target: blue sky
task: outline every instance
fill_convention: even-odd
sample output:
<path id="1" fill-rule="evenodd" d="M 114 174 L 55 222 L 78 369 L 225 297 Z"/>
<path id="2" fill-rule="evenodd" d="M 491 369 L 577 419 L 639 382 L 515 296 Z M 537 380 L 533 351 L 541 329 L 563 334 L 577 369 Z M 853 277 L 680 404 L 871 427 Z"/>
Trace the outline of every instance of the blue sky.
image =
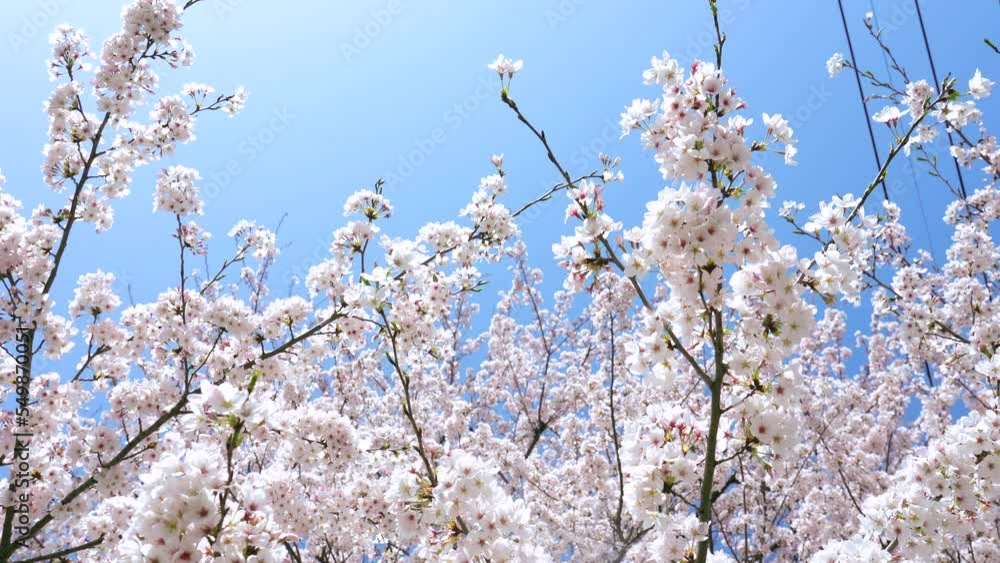
<path id="1" fill-rule="evenodd" d="M 539 145 L 498 99 L 496 76 L 485 68 L 499 52 L 525 60 L 525 70 L 515 78 L 512 93 L 525 113 L 547 133 L 558 155 L 574 174 L 596 169 L 598 151 L 622 156 L 626 180 L 607 193 L 613 213 L 634 224 L 663 183 L 649 154 L 641 152 L 636 136 L 618 141 L 617 115 L 634 97 L 657 95 L 640 81 L 650 57 L 666 50 L 683 61 L 712 57 L 710 14 L 706 2 L 559 0 L 509 0 L 502 2 L 423 2 L 384 0 L 358 2 L 205 0 L 186 16 L 185 34 L 199 55 L 193 68 L 162 72 L 161 93 L 175 93 L 185 81 L 205 82 L 224 92 L 243 84 L 251 93 L 246 111 L 231 121 L 220 114 L 200 118 L 197 142 L 181 147 L 173 161 L 200 169 L 208 197 L 203 224 L 214 234 L 210 255 L 215 265 L 232 249 L 224 233 L 241 217 L 272 226 L 287 213 L 279 238 L 285 246 L 274 271 L 275 291 L 283 294 L 286 280 L 323 256 L 332 231 L 343 223 L 342 204 L 347 195 L 380 177 L 399 178 L 387 187 L 398 212 L 386 232 L 411 236 L 424 221 L 452 219 L 490 168 L 489 154 L 504 152 L 512 208 L 547 190 L 556 178 Z M 779 182 L 779 198 L 815 203 L 838 193 L 862 191 L 876 171 L 852 76 L 828 79 L 823 62 L 835 51 L 847 52 L 836 1 L 719 0 L 720 14 L 728 39 L 725 56 L 726 72 L 759 123 L 760 112 L 783 113 L 793 121 L 799 141 L 799 167 L 785 168 L 777 157 L 766 164 Z M 4 78 L 0 167 L 8 179 L 7 189 L 28 206 L 59 200 L 41 181 L 39 169 L 47 122 L 41 105 L 51 89 L 43 62 L 48 52 L 47 35 L 57 23 L 69 22 L 86 30 L 95 49 L 119 25 L 119 0 L 20 0 L 0 3 L 0 73 Z M 132 195 L 117 206 L 114 229 L 97 237 L 87 225 L 76 233 L 56 297 L 64 306 L 77 275 L 100 268 L 115 274 L 143 302 L 177 281 L 172 217 L 152 213 L 153 176 L 165 163 L 155 163 L 136 175 Z M 999 79 L 1000 58 L 982 43 L 1000 27 L 1000 6 L 991 0 L 922 3 L 939 73 L 955 72 L 963 86 L 978 65 L 989 78 Z M 919 246 L 933 245 L 940 256 L 948 240 L 940 219 L 947 196 L 942 186 L 922 176 L 918 185 L 929 224 L 925 229 L 910 174 L 899 165 L 889 185 Z M 912 0 L 877 1 L 874 13 L 912 75 L 931 78 Z M 556 199 L 523 225 L 533 262 L 550 272 L 548 286 L 559 287 L 549 246 L 565 231 L 562 200 Z M 883 58 L 866 37 L 861 17 L 872 7 L 867 0 L 845 0 L 860 66 L 884 72 Z M 494 289 L 507 288 L 506 280 L 498 279 Z M 884 155 L 889 139 L 879 140 Z"/>

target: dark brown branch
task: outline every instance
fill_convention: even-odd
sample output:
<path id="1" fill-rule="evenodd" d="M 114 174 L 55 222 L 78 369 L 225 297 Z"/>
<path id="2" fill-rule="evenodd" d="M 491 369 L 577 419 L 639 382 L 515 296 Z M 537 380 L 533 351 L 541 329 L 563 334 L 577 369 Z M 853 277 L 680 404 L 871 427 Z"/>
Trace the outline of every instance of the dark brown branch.
<path id="1" fill-rule="evenodd" d="M 69 555 L 95 547 L 101 544 L 104 539 L 103 535 L 98 538 L 70 548 L 68 548 L 45 555 L 37 556 L 13 562 L 14 563 L 32 563 L 45 561 L 48 562 L 61 559 Z"/>

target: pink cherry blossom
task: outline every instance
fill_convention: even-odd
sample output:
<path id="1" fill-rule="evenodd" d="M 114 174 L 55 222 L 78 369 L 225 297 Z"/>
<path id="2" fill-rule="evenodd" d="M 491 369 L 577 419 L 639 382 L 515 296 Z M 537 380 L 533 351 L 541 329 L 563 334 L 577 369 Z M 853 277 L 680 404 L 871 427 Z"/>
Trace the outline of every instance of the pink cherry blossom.
<path id="1" fill-rule="evenodd" d="M 892 125 L 884 169 L 861 186 L 777 185 L 799 149 L 795 130 L 782 114 L 751 115 L 723 63 L 724 33 L 719 29 L 714 61 L 653 56 L 640 81 L 653 94 L 626 102 L 620 123 L 624 136 L 635 132 L 664 183 L 644 192 L 626 184 L 621 158 L 601 153 L 588 173 L 565 167 L 550 133 L 530 115 L 530 92 L 511 92 L 511 79 L 524 65 L 501 55 L 489 67 L 501 77 L 501 99 L 560 177 L 546 192 L 527 197 L 516 159 L 493 153 L 458 213 L 407 231 L 393 224 L 397 210 L 379 181 L 346 197 L 341 222 L 329 225 L 332 242 L 291 288 L 276 286 L 269 274 L 282 257 L 277 231 L 241 219 L 218 241 L 200 220 L 212 207 L 202 196 L 198 171 L 179 163 L 161 167 L 153 187 L 132 182 L 136 171 L 168 155 L 183 163 L 202 117 L 237 114 L 249 100 L 242 87 L 227 95 L 194 81 L 177 93 L 161 92 L 159 74 L 194 62 L 181 30 L 197 1 L 133 0 L 123 9 L 121 27 L 95 51 L 81 31 L 62 25 L 53 32 L 41 178 L 54 192 L 54 207 L 14 199 L 0 174 L 0 324 L 0 394 L 11 407 L 0 414 L 0 447 L 6 464 L 0 561 L 400 561 L 695 561 L 1000 561 L 996 537 L 1000 472 L 1000 281 L 996 223 L 1000 218 L 1000 148 L 980 104 L 994 85 L 977 69 L 964 90 L 949 76 L 939 85 L 908 77 L 861 74 L 885 104 L 872 119 Z M 126 302 L 120 280 L 96 263 L 74 281 L 63 271 L 84 222 L 100 234 L 114 227 L 115 209 L 136 190 L 153 196 L 153 210 L 171 217 L 171 279 L 147 302 Z M 879 198 L 879 184 L 913 151 L 952 197 L 942 214 L 949 239 L 943 255 L 920 250 L 905 227 L 906 204 Z M 566 223 L 550 255 L 528 255 L 526 211 L 557 197 Z M 943 175 L 929 145 L 950 137 L 948 153 L 970 178 L 959 189 Z M 816 189 L 824 196 L 816 206 L 777 199 Z M 852 65 L 837 53 L 826 62 L 831 77 Z M 25 433 L 31 433 L 30 459 L 21 459 Z M 892 53 L 868 17 L 872 38 Z"/>

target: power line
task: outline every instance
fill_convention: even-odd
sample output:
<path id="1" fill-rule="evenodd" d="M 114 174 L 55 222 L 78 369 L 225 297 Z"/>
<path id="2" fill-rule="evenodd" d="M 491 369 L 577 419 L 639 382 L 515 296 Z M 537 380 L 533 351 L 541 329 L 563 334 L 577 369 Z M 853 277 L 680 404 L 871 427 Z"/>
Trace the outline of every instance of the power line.
<path id="1" fill-rule="evenodd" d="M 882 166 L 871 122 L 871 120 L 861 81 L 852 43 L 842 1 L 843 0 L 837 0 L 843 26 L 848 46 L 857 86 L 862 105 L 865 121 L 869 135 L 873 152 L 878 170 L 881 170 Z M 886 200 L 890 200 L 889 195 L 884 179 L 882 179 L 881 183 L 883 194 Z"/>
<path id="2" fill-rule="evenodd" d="M 919 23 L 921 30 L 933 78 L 936 84 L 940 85 L 933 58 L 921 11 L 919 0 L 914 0 Z M 961 168 L 956 158 L 952 157 L 956 172 L 958 177 L 960 190 L 963 200 L 968 198 Z M 950 147 L 955 145 L 951 132 L 946 130 Z"/>
<path id="3" fill-rule="evenodd" d="M 933 259 L 936 266 L 936 252 L 934 247 L 934 243 L 922 197 L 917 175 L 914 169 L 914 158 L 912 154 L 908 156 L 909 170 L 922 222 L 932 259 Z M 869 5 L 874 21 L 876 28 L 880 28 L 877 14 L 874 7 L 873 0 L 869 0 Z M 891 70 L 886 52 L 882 49 L 882 56 L 887 76 L 891 74 Z"/>

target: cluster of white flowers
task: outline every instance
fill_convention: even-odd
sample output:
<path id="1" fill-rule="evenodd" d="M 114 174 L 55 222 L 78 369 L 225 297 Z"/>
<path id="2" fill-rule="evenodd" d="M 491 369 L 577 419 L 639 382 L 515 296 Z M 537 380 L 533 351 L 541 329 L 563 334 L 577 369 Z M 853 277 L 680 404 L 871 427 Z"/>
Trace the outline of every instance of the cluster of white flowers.
<path id="1" fill-rule="evenodd" d="M 861 507 L 865 515 L 858 537 L 827 546 L 812 559 L 818 562 L 848 561 L 931 560 L 956 543 L 971 544 L 978 558 L 989 561 L 1000 556 L 1000 547 L 996 542 L 995 524 L 1000 515 L 997 505 L 1000 493 L 997 487 L 1000 480 L 1000 418 L 994 410 L 984 415 L 974 412 L 962 418 L 940 438 L 930 443 L 925 452 L 910 458 L 895 477 L 892 486 L 883 494 L 867 499 Z"/>
<path id="2" fill-rule="evenodd" d="M 501 53 L 494 62 L 489 64 L 488 68 L 494 71 L 503 78 L 505 74 L 508 79 L 513 77 L 514 74 L 518 72 L 523 68 L 524 64 L 522 60 L 514 60 L 507 58 Z"/>
<path id="3" fill-rule="evenodd" d="M 275 300 L 267 306 L 262 315 L 262 321 L 261 332 L 270 338 L 278 337 L 282 331 L 293 330 L 309 319 L 313 310 L 312 303 L 299 296 L 294 296 Z"/>
<path id="4" fill-rule="evenodd" d="M 792 405 L 781 404 L 792 394 L 788 391 L 790 386 L 786 381 L 775 384 L 775 389 L 784 389 L 781 393 L 774 392 L 766 396 L 752 396 L 742 403 L 738 411 L 743 420 L 748 442 L 766 446 L 773 455 L 782 460 L 790 459 L 798 442 L 797 423 L 799 411 Z"/>
<path id="5" fill-rule="evenodd" d="M 203 203 L 200 197 L 200 190 L 194 183 L 201 178 L 196 170 L 182 166 L 172 166 L 160 172 L 157 182 L 153 210 L 162 211 L 176 215 L 201 214 L 203 210 Z"/>
<path id="6" fill-rule="evenodd" d="M 84 313 L 94 316 L 112 313 L 121 303 L 121 299 L 114 293 L 115 275 L 98 271 L 93 273 L 85 274 L 79 278 L 78 285 L 74 292 L 74 299 L 69 303 L 70 314 L 75 317 Z"/>
<path id="7" fill-rule="evenodd" d="M 167 155 L 174 154 L 176 143 L 186 143 L 195 139 L 194 130 L 196 122 L 195 118 L 189 111 L 183 99 L 179 96 L 165 96 L 157 101 L 155 108 L 149 114 L 150 123 L 147 127 L 133 126 L 132 131 L 135 137 L 135 146 L 152 154 Z"/>
<path id="8" fill-rule="evenodd" d="M 52 55 L 48 62 L 50 79 L 55 80 L 68 73 L 83 70 L 86 59 L 90 52 L 86 37 L 82 32 L 67 25 L 59 25 L 49 37 L 49 41 L 52 46 Z"/>
<path id="9" fill-rule="evenodd" d="M 246 102 L 245 90 L 218 96 L 211 86 L 189 82 L 177 96 L 157 96 L 155 66 L 190 64 L 193 54 L 178 33 L 185 8 L 168 0 L 135 0 L 124 10 L 122 30 L 103 44 L 91 89 L 85 81 L 92 55 L 82 32 L 61 26 L 53 36 L 49 69 L 58 82 L 44 107 L 49 120 L 42 177 L 65 201 L 27 211 L 0 186 L 0 332 L 9 353 L 0 358 L 0 398 L 17 407 L 0 413 L 0 428 L 31 427 L 30 499 L 22 511 L 33 525 L 24 541 L 0 542 L 0 560 L 260 562 L 377 560 L 482 561 L 860 561 L 1000 559 L 995 542 L 1000 458 L 996 393 L 1000 376 L 1000 249 L 994 239 L 1000 214 L 1000 152 L 979 105 L 995 85 L 977 70 L 964 90 L 917 80 L 897 89 L 870 77 L 887 105 L 875 115 L 893 137 L 892 155 L 924 152 L 947 130 L 958 165 L 983 168 L 983 182 L 960 191 L 944 213 L 952 241 L 942 256 L 912 251 L 897 203 L 871 204 L 879 177 L 864 192 L 823 201 L 814 215 L 790 201 L 779 212 L 811 246 L 806 257 L 778 241 L 767 218 L 777 184 L 753 154 L 794 165 L 797 143 L 788 119 L 765 113 L 756 128 L 718 64 L 654 56 L 642 80 L 659 90 L 654 99 L 636 99 L 621 115 L 623 132 L 639 131 L 668 186 L 648 193 L 645 213 L 616 216 L 620 159 L 601 153 L 591 173 L 579 177 L 559 165 L 557 151 L 511 98 L 510 81 L 524 64 L 501 56 L 489 67 L 501 77 L 501 101 L 527 123 L 559 170 L 562 182 L 521 208 L 507 208 L 500 200 L 516 191 L 497 153 L 459 220 L 431 223 L 406 237 L 383 224 L 395 213 L 379 182 L 348 197 L 326 256 L 301 268 L 306 282 L 275 298 L 271 273 L 279 254 L 275 232 L 242 220 L 228 233 L 235 248 L 221 260 L 208 255 L 209 232 L 189 217 L 204 208 L 196 170 L 174 165 L 159 173 L 153 209 L 176 215 L 181 274 L 150 302 L 123 307 L 112 275 L 99 271 L 81 276 L 68 303 L 60 302 L 64 253 L 81 221 L 103 231 L 113 226 L 112 202 L 129 194 L 132 171 L 191 142 L 201 112 L 237 113 Z M 565 272 L 564 289 L 547 302 L 542 270 L 530 264 L 515 219 L 565 190 L 565 219 L 573 228 L 552 250 Z M 476 334 L 482 302 L 474 298 L 494 272 L 480 266 L 506 260 L 512 277 L 483 332 Z M 866 299 L 871 303 L 871 324 L 848 344 L 849 317 L 839 307 Z M 26 335 L 36 353 L 28 382 L 20 363 Z M 838 53 L 826 63 L 831 76 L 853 65 Z M 0 452 L 17 452 L 16 436 L 0 431 Z M 22 489 L 13 465 L 0 490 Z"/>
<path id="10" fill-rule="evenodd" d="M 128 529 L 123 532 L 125 537 L 121 550 L 124 561 L 135 562 L 202 561 L 199 545 L 203 539 L 215 533 L 220 516 L 214 496 L 224 485 L 221 469 L 224 465 L 218 451 L 205 447 L 194 446 L 181 455 L 169 454 L 150 468 L 141 478 L 144 485 L 139 498 L 140 512 L 134 516 Z"/>
<path id="11" fill-rule="evenodd" d="M 532 537 L 534 532 L 530 524 L 530 513 L 522 500 L 512 500 L 497 482 L 496 468 L 488 462 L 484 462 L 462 450 L 452 450 L 438 462 L 438 483 L 433 489 L 427 508 L 418 498 L 421 487 L 417 473 L 406 469 L 399 471 L 396 478 L 397 488 L 393 496 L 408 505 L 398 514 L 400 533 L 405 538 L 426 538 L 419 548 L 422 557 L 442 561 L 537 561 L 542 563 L 552 560 L 533 546 Z M 430 526 L 434 531 L 431 535 L 421 534 L 422 528 Z"/>
<path id="12" fill-rule="evenodd" d="M 499 246 L 519 234 L 519 230 L 513 220 L 510 210 L 497 201 L 497 195 L 503 191 L 504 184 L 500 182 L 498 191 L 488 180 L 484 179 L 474 194 L 470 203 L 459 212 L 461 216 L 469 217 L 475 226 L 474 231 L 487 246 L 495 245 Z"/>
<path id="13" fill-rule="evenodd" d="M 725 302 L 741 315 L 740 335 L 748 342 L 760 346 L 762 351 L 779 359 L 794 350 L 800 339 L 809 333 L 813 325 L 814 308 L 803 301 L 790 269 L 795 263 L 793 253 L 770 252 L 766 258 L 734 273 L 730 281 L 732 293 Z M 690 306 L 687 312 L 678 309 L 685 298 L 678 297 L 658 306 L 655 312 L 648 320 L 642 339 L 634 350 L 633 365 L 640 370 L 644 366 L 652 368 L 659 365 L 668 371 L 677 364 L 670 358 L 677 358 L 658 334 L 662 334 L 665 323 L 669 321 L 682 337 L 693 338 L 701 326 L 697 320 L 697 310 Z M 688 283 L 694 286 L 692 296 L 698 297 L 697 276 L 688 276 Z"/>
<path id="14" fill-rule="evenodd" d="M 839 74 L 846 66 L 846 61 L 844 57 L 840 52 L 835 53 L 827 60 L 826 65 L 828 75 L 832 78 Z"/>
<path id="15" fill-rule="evenodd" d="M 241 220 L 229 230 L 228 237 L 235 239 L 239 245 L 254 249 L 253 256 L 259 261 L 263 261 L 269 258 L 272 258 L 278 254 L 279 250 L 276 244 L 276 236 L 274 232 L 264 227 L 259 226 L 254 221 Z"/>
<path id="16" fill-rule="evenodd" d="M 694 514 L 680 515 L 665 515 L 661 514 L 656 516 L 656 526 L 657 530 L 656 539 L 648 545 L 647 550 L 652 560 L 658 563 L 670 563 L 687 560 L 694 556 L 697 550 L 697 544 L 708 537 L 708 526 L 697 518 Z"/>
<path id="17" fill-rule="evenodd" d="M 815 563 L 887 563 L 893 559 L 892 554 L 876 542 L 868 541 L 863 542 L 850 540 L 844 540 L 830 543 L 814 555 L 811 561 Z"/>
<path id="18" fill-rule="evenodd" d="M 453 221 L 443 223 L 430 223 L 420 228 L 419 239 L 426 242 L 437 252 L 441 252 L 448 249 L 454 248 L 467 242 L 472 232 L 470 228 L 462 226 Z"/>
<path id="19" fill-rule="evenodd" d="M 392 212 L 392 207 L 388 199 L 379 193 L 368 190 L 361 190 L 351 195 L 347 200 L 344 206 L 344 216 L 348 216 L 354 214 L 360 214 L 370 221 L 381 218 L 387 218 L 391 216 Z"/>
<path id="20" fill-rule="evenodd" d="M 179 8 L 175 3 L 167 0 L 136 0 L 124 8 L 122 16 L 123 23 L 122 31 L 114 35 L 106 41 L 101 52 L 101 61 L 94 79 L 94 85 L 98 94 L 98 108 L 123 118 L 128 116 L 134 107 L 142 102 L 146 93 L 152 91 L 158 82 L 158 77 L 151 67 L 149 58 L 158 57 L 167 60 L 173 65 L 190 65 L 193 61 L 193 51 L 174 34 L 182 27 Z"/>
<path id="21" fill-rule="evenodd" d="M 350 262 L 336 257 L 321 262 L 310 267 L 306 279 L 306 286 L 313 295 L 325 294 L 332 299 L 337 299 L 342 295 L 346 287 L 343 279 L 350 272 Z"/>
<path id="22" fill-rule="evenodd" d="M 296 439 L 290 446 L 292 459 L 301 460 L 307 464 L 321 466 L 327 471 L 338 471 L 356 459 L 360 453 L 358 439 L 352 422 L 337 411 L 333 401 L 321 399 L 316 403 L 288 415 L 287 429 L 294 433 Z"/>
<path id="23" fill-rule="evenodd" d="M 244 109 L 249 95 L 248 91 L 242 87 L 237 87 L 234 91 L 234 93 L 227 98 L 222 108 L 223 111 L 230 117 L 234 117 Z"/>
<path id="24" fill-rule="evenodd" d="M 625 485 L 627 505 L 636 517 L 645 522 L 655 523 L 663 512 L 669 512 L 672 491 L 683 494 L 691 494 L 696 489 L 700 476 L 697 471 L 698 462 L 705 449 L 705 431 L 686 409 L 668 405 L 659 404 L 648 407 L 644 418 L 627 422 L 621 455 L 627 479 Z"/>

